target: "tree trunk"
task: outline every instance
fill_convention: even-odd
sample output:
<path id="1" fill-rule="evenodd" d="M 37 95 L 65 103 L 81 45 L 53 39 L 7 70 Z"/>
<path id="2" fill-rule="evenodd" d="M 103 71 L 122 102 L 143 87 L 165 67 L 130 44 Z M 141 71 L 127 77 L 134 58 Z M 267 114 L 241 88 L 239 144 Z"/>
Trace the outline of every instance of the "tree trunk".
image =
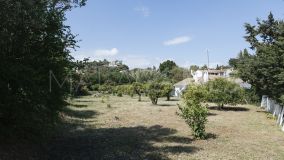
<path id="1" fill-rule="evenodd" d="M 167 101 L 170 101 L 170 95 L 167 95 Z"/>
<path id="2" fill-rule="evenodd" d="M 151 100 L 153 105 L 157 105 L 158 99 L 159 98 L 155 99 L 157 98 Z"/>
<path id="3" fill-rule="evenodd" d="M 139 98 L 138 100 L 140 103 L 141 99 L 141 94 L 139 94 Z"/>
<path id="4" fill-rule="evenodd" d="M 223 103 L 218 105 L 218 109 L 221 110 L 224 108 L 224 104 Z"/>

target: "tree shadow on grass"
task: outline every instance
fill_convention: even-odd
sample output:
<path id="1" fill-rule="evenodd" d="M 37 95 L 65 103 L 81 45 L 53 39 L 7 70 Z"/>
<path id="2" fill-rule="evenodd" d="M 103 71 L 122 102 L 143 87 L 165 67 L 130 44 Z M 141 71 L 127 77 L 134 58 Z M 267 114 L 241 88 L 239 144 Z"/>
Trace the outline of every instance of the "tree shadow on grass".
<path id="1" fill-rule="evenodd" d="M 219 137 L 215 134 L 213 133 L 207 133 L 206 135 L 206 139 L 215 139 Z"/>
<path id="2" fill-rule="evenodd" d="M 180 99 L 176 99 L 172 98 L 168 101 L 180 101 Z"/>
<path id="3" fill-rule="evenodd" d="M 210 112 L 206 115 L 210 116 L 214 116 L 218 115 L 218 114 Z"/>
<path id="4" fill-rule="evenodd" d="M 140 159 L 169 159 L 166 154 L 173 153 L 171 154 L 180 153 L 192 153 L 197 152 L 199 148 L 192 146 L 186 145 L 192 141 L 192 139 L 185 137 L 173 136 L 177 131 L 173 129 L 163 127 L 159 125 L 155 125 L 149 127 L 141 126 L 133 127 L 111 128 L 90 129 L 86 129 L 83 131 L 79 131 L 74 135 L 67 137 L 62 137 L 56 139 L 47 146 L 47 159 L 73 159 L 77 160 L 82 159 L 110 159 L 117 160 Z M 156 142 L 162 142 L 177 143 L 177 145 L 165 146 L 164 144 L 162 147 L 152 146 Z"/>
<path id="5" fill-rule="evenodd" d="M 157 106 L 167 107 L 174 106 L 178 106 L 175 104 L 157 104 Z"/>
<path id="6" fill-rule="evenodd" d="M 78 108 L 84 108 L 88 107 L 88 105 L 78 104 L 70 104 L 70 106 Z"/>
<path id="7" fill-rule="evenodd" d="M 39 144 L 24 144 L 21 148 L 27 148 L 21 152 L 16 152 L 12 151 L 8 156 L 8 159 L 27 159 L 60 160 L 94 160 L 98 159 L 107 160 L 134 160 L 138 159 L 157 160 L 169 160 L 168 154 L 178 154 L 182 153 L 191 154 L 200 150 L 200 148 L 190 145 L 193 139 L 186 137 L 176 135 L 177 130 L 163 127 L 159 125 L 111 128 L 96 128 L 90 124 L 82 123 L 84 121 L 78 119 L 75 123 L 74 121 L 63 124 L 64 128 L 55 136 L 38 145 Z M 72 110 L 70 107 L 67 112 L 75 117 L 79 117 L 86 118 L 86 120 L 92 120 L 97 113 L 93 111 Z M 2 159 L 1 151 L 0 149 L 0 159 Z M 162 144 L 163 145 L 156 145 L 154 144 Z"/>
<path id="8" fill-rule="evenodd" d="M 245 111 L 249 111 L 249 109 L 244 107 L 237 107 L 229 106 L 225 106 L 221 109 L 220 110 L 218 106 L 211 106 L 207 108 L 211 110 L 226 111 L 234 111 L 238 112 L 242 111 L 240 112 Z"/>
<path id="9" fill-rule="evenodd" d="M 83 119 L 87 119 L 94 118 L 94 116 L 98 115 L 99 113 L 93 110 L 74 110 L 67 107 L 66 107 L 63 112 L 68 116 L 75 118 Z"/>

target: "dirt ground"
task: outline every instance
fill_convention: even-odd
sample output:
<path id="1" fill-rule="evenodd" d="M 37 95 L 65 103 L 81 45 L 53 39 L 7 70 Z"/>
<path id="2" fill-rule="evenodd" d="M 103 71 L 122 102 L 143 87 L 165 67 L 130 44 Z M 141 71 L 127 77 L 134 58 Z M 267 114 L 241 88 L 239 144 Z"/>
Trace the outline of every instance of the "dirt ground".
<path id="1" fill-rule="evenodd" d="M 95 98 L 91 96 L 72 100 L 73 107 L 70 107 L 69 115 L 73 122 L 78 124 L 69 128 L 70 132 L 58 138 L 50 152 L 51 157 L 57 159 L 65 155 L 66 159 L 171 159 L 257 159 L 284 159 L 284 133 L 276 126 L 275 120 L 267 118 L 270 117 L 258 107 L 246 105 L 234 107 L 227 107 L 222 111 L 217 110 L 214 106 L 209 109 L 210 113 L 206 127 L 206 131 L 209 135 L 207 140 L 194 140 L 191 134 L 190 128 L 187 126 L 182 118 L 176 114 L 178 112 L 177 103 L 181 102 L 175 99 L 166 102 L 164 98 L 160 98 L 157 106 L 152 105 L 147 97 L 142 97 L 142 102 L 138 102 L 136 97 L 132 98 L 127 96 L 119 97 L 112 96 L 104 99 L 102 103 L 102 98 Z"/>
<path id="2" fill-rule="evenodd" d="M 60 134 L 52 139 L 45 147 L 45 151 L 39 154 L 40 159 L 81 160 L 106 159 L 117 160 L 139 160 L 178 159 L 182 160 L 193 159 L 232 159 L 241 160 L 254 159 L 258 160 L 275 159 L 284 159 L 284 133 L 276 126 L 275 121 L 268 116 L 263 110 L 255 106 L 246 105 L 234 107 L 227 107 L 221 112 L 211 105 L 206 128 L 208 135 L 208 139 L 204 140 L 194 140 L 192 136 L 189 128 L 181 117 L 177 115 L 178 110 L 177 103 L 181 102 L 176 99 L 169 101 L 165 101 L 165 98 L 160 98 L 157 106 L 152 105 L 147 97 L 142 97 L 142 102 L 138 102 L 138 97 L 132 98 L 128 96 L 119 97 L 111 96 L 108 98 L 103 98 L 87 96 L 71 100 L 72 105 L 66 111 L 66 116 L 69 122 L 60 129 Z"/>

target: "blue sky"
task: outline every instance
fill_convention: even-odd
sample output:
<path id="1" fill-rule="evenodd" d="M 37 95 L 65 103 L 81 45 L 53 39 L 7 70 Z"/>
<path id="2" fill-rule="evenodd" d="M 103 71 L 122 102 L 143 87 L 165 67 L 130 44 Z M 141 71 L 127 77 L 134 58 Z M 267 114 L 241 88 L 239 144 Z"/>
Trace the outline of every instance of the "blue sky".
<path id="1" fill-rule="evenodd" d="M 180 66 L 187 67 L 193 64 L 202 65 L 207 63 L 206 49 L 209 49 L 210 61 L 210 67 L 214 67 L 218 64 L 227 64 L 229 58 L 235 57 L 240 50 L 249 47 L 248 43 L 244 39 L 245 31 L 243 26 L 245 22 L 256 24 L 256 18 L 265 19 L 271 10 L 276 19 L 283 19 L 284 15 L 284 0 L 88 0 L 87 5 L 81 8 L 77 8 L 67 13 L 67 19 L 66 24 L 70 25 L 73 33 L 78 34 L 77 39 L 81 41 L 77 44 L 81 47 L 71 54 L 77 59 L 81 59 L 89 56 L 92 60 L 96 59 L 121 60 L 132 68 L 137 67 L 143 68 L 155 65 L 156 66 L 163 61 L 168 59 L 173 60 Z"/>

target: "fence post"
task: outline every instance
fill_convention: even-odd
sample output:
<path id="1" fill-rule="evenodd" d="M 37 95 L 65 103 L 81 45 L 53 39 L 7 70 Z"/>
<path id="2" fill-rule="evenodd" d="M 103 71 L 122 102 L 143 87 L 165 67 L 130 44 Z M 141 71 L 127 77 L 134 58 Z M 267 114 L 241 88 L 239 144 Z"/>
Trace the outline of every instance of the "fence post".
<path id="1" fill-rule="evenodd" d="M 284 111 L 284 107 L 282 105 L 282 111 L 280 115 L 280 118 L 279 125 L 282 126 L 283 122 Z"/>

